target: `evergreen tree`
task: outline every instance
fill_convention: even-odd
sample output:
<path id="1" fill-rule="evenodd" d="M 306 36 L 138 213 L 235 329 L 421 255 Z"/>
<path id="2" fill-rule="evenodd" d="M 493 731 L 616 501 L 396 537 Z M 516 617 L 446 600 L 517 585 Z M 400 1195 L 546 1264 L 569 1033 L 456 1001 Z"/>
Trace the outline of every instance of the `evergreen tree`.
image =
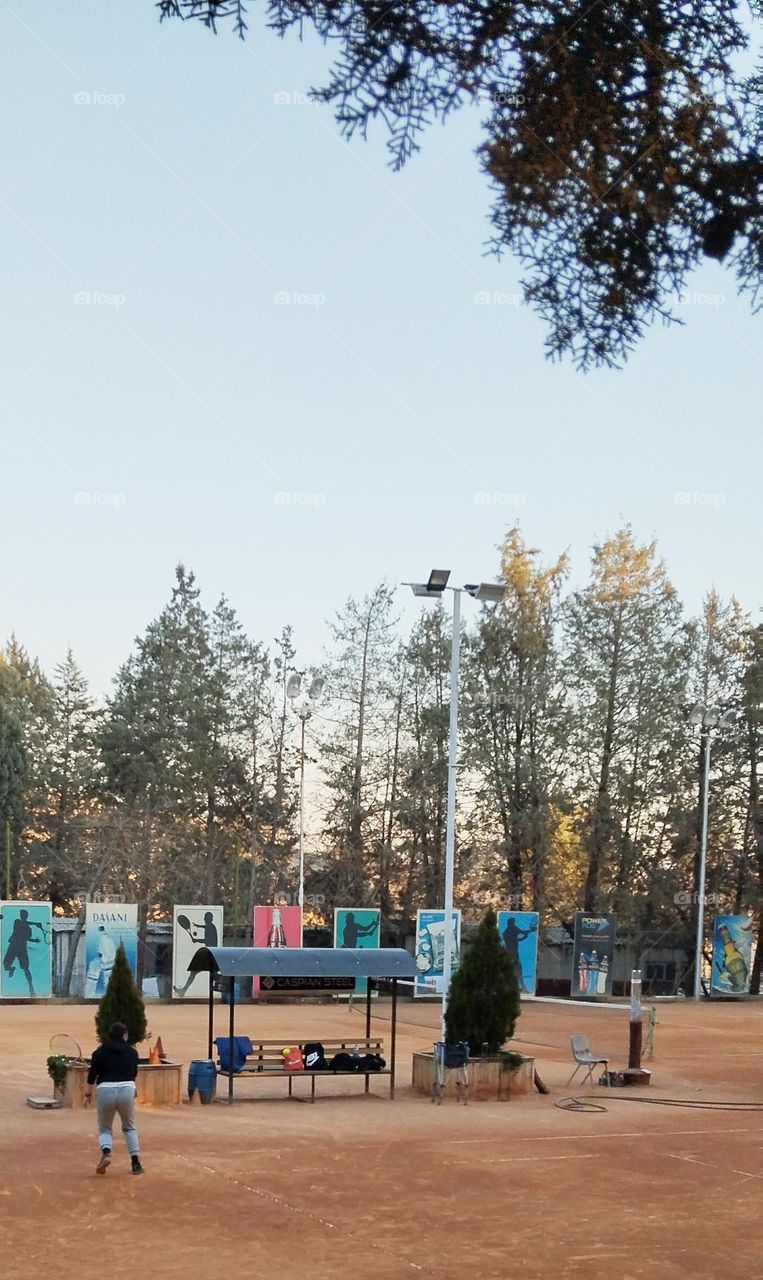
<path id="1" fill-rule="evenodd" d="M 26 763 L 21 726 L 4 700 L 0 696 L 0 849 L 2 856 L 2 894 L 9 898 L 13 896 L 16 881 L 13 847 L 22 826 L 24 811 L 24 791 Z"/>
<path id="2" fill-rule="evenodd" d="M 472 945 L 463 958 L 451 981 L 446 1012 L 446 1040 L 451 1043 L 467 1041 L 472 1055 L 495 1054 L 513 1036 L 516 1022 L 520 1014 L 520 986 L 515 964 L 500 940 L 495 912 L 491 908 L 485 915 Z"/>
<path id="3" fill-rule="evenodd" d="M 127 1027 L 129 1044 L 134 1045 L 144 1040 L 146 1035 L 147 1023 L 143 998 L 135 983 L 122 943 L 117 949 L 112 970 L 106 990 L 99 1003 L 95 1018 L 96 1031 L 101 1042 L 106 1039 L 110 1027 L 116 1022 L 121 1022 Z"/>

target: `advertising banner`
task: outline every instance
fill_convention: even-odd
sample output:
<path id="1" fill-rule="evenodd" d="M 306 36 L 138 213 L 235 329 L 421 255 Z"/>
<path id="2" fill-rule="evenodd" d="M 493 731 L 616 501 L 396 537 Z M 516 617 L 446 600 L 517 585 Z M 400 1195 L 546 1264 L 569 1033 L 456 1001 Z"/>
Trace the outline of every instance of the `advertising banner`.
<path id="1" fill-rule="evenodd" d="M 119 945 L 123 946 L 134 977 L 137 972 L 137 938 L 138 904 L 87 902 L 86 907 L 85 940 L 86 944 L 86 998 L 100 998 L 105 992 Z"/>
<path id="2" fill-rule="evenodd" d="M 749 994 L 752 955 L 753 923 L 749 915 L 724 915 L 716 916 L 714 926 L 711 989 L 711 994 Z"/>
<path id="3" fill-rule="evenodd" d="M 378 948 L 380 944 L 380 910 L 361 908 L 336 908 L 334 915 L 334 948 Z M 365 994 L 367 986 L 366 980 L 358 977 L 355 981 L 355 991 Z"/>
<path id="4" fill-rule="evenodd" d="M 539 919 L 538 913 L 517 911 L 498 911 L 497 916 L 498 932 L 502 943 L 513 959 L 520 979 L 520 991 L 525 994 L 535 994 L 537 978 L 538 937 Z"/>
<path id="5" fill-rule="evenodd" d="M 611 996 L 614 966 L 616 918 L 613 914 L 599 915 L 576 911 L 574 928 L 573 967 L 571 983 L 571 996 L 579 997 Z"/>
<path id="6" fill-rule="evenodd" d="M 418 910 L 417 915 L 415 961 L 419 975 L 414 982 L 414 997 L 443 995 L 445 977 L 444 972 L 445 910 Z M 448 983 L 459 962 L 461 924 L 461 914 L 459 910 L 453 910 L 451 923 L 452 931 L 451 951 L 452 959 L 451 975 L 448 975 Z"/>
<path id="7" fill-rule="evenodd" d="M 2 956 L 2 969 L 0 973 L 0 995 L 7 998 L 49 998 L 52 992 L 51 904 L 47 902 L 3 901 L 0 905 L 0 952 Z"/>
<path id="8" fill-rule="evenodd" d="M 269 906 L 254 906 L 253 934 L 255 947 L 302 947 L 302 911 L 300 906 Z M 255 977 L 252 986 L 253 996 L 260 992 L 260 979 Z"/>
<path id="9" fill-rule="evenodd" d="M 222 905 L 195 906 L 191 905 L 175 905 L 173 909 L 173 998 L 208 998 L 210 978 L 208 973 L 189 974 L 188 966 L 192 957 L 200 946 L 217 947 L 223 944 L 223 918 L 224 910 Z"/>

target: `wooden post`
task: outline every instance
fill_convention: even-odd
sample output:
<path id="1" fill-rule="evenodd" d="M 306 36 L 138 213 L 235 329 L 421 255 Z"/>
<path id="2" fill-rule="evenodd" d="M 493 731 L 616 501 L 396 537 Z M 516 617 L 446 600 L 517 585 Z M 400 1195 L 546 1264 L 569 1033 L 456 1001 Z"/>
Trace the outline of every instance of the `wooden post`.
<path id="1" fill-rule="evenodd" d="M 208 1022 L 208 1058 L 213 1059 L 214 1031 L 214 994 L 213 975 L 210 971 L 209 978 Z"/>

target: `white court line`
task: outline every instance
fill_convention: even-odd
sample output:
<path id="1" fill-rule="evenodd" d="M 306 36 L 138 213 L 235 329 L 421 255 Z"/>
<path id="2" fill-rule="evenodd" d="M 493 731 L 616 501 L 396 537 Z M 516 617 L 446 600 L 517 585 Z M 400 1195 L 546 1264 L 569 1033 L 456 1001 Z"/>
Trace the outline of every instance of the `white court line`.
<path id="1" fill-rule="evenodd" d="M 541 1136 L 508 1134 L 503 1138 L 493 1138 L 454 1140 L 437 1144 L 438 1146 L 476 1144 L 484 1145 L 489 1141 L 500 1141 L 504 1143 L 508 1140 L 523 1142 L 561 1141 L 568 1140 L 577 1141 L 597 1139 L 624 1138 L 660 1138 L 668 1136 L 677 1136 L 718 1135 L 719 1129 L 667 1131 L 663 1130 L 592 1134 L 588 1133 Z M 763 1125 L 755 1128 L 748 1126 L 742 1128 L 720 1130 L 724 1134 L 763 1132 Z M 357 1148 L 354 1143 L 353 1150 Z"/>
<path id="2" fill-rule="evenodd" d="M 682 1155 L 674 1153 L 666 1153 L 669 1157 L 710 1168 L 724 1176 L 729 1172 L 737 1174 L 746 1178 L 763 1178 L 763 1174 L 734 1169 L 728 1170 L 727 1168 L 715 1165 L 698 1159 L 694 1157 Z"/>
<path id="3" fill-rule="evenodd" d="M 586 1154 L 570 1155 L 543 1155 L 528 1157 L 507 1157 L 492 1159 L 489 1167 L 498 1163 L 531 1162 L 539 1161 L 584 1160 L 595 1158 L 591 1152 Z M 474 1167 L 472 1161 L 454 1161 L 453 1164 L 467 1165 Z"/>

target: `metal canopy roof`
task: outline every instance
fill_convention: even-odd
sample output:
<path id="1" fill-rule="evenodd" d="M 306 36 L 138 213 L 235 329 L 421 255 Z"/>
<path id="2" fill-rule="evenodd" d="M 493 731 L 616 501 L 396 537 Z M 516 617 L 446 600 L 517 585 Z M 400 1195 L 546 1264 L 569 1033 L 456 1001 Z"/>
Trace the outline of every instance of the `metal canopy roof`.
<path id="1" fill-rule="evenodd" d="M 196 951 L 188 967 L 188 972 L 209 972 L 228 977 L 275 976 L 295 978 L 324 977 L 412 978 L 417 974 L 415 963 L 407 951 L 396 948 L 373 949 L 369 948 L 307 948 L 203 947 Z"/>

